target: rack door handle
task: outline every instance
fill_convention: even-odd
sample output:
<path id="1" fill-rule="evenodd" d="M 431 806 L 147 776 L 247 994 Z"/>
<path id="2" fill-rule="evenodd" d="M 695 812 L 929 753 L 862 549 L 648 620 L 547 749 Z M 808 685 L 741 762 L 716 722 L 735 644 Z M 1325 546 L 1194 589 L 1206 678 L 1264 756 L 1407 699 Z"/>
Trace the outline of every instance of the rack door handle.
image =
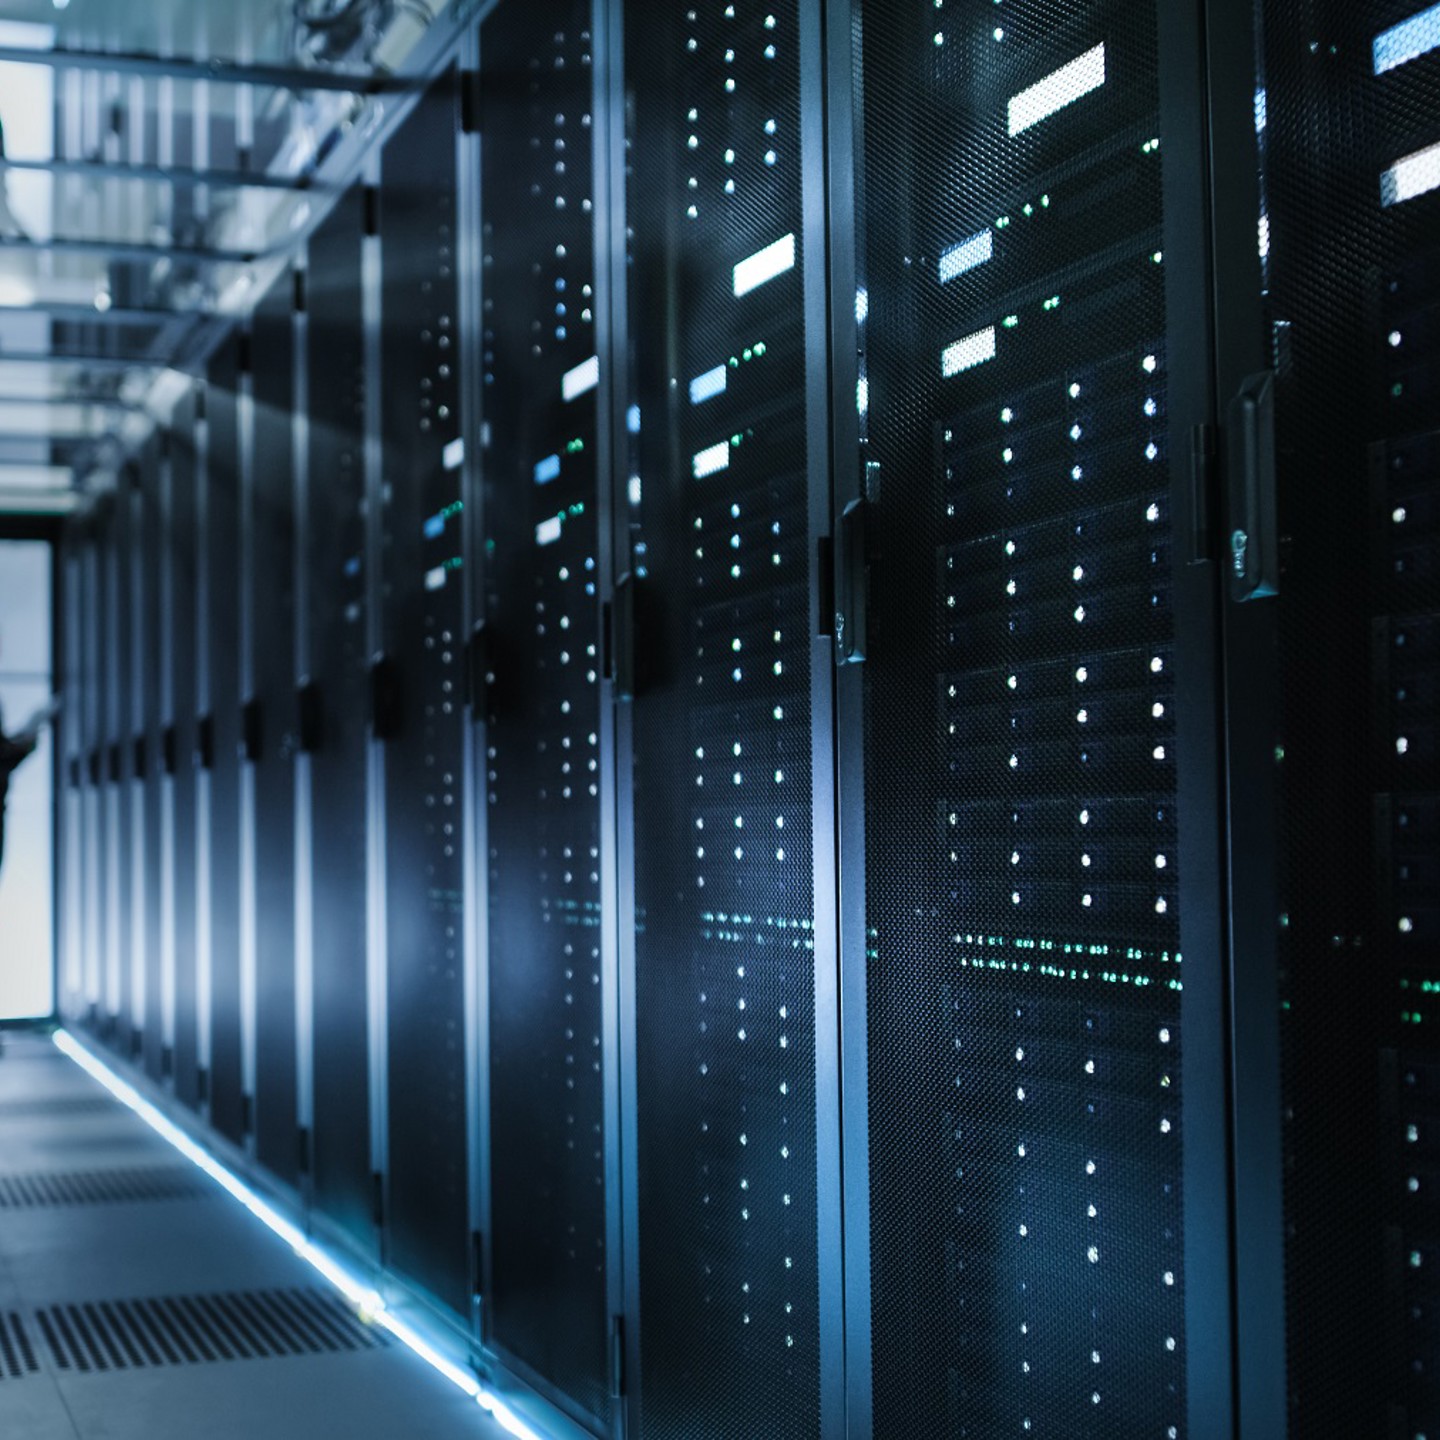
<path id="1" fill-rule="evenodd" d="M 1224 559 L 1228 573 L 1230 597 L 1237 602 L 1246 602 L 1279 593 L 1279 554 L 1277 528 L 1275 419 L 1275 380 L 1273 372 L 1261 371 L 1246 378 L 1228 407 L 1229 530 Z"/>

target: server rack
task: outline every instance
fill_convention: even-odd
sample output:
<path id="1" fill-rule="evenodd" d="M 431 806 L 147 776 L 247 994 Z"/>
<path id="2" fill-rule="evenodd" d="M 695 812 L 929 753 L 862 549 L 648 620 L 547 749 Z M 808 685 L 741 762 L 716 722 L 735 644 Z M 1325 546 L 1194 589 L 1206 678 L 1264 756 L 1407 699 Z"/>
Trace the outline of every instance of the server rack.
<path id="1" fill-rule="evenodd" d="M 166 666 L 162 642 L 164 631 L 164 527 L 160 482 L 164 441 L 159 434 L 149 441 L 139 463 L 135 559 L 140 589 L 137 636 L 137 712 L 135 716 L 135 764 L 144 812 L 144 848 L 139 861 L 145 920 L 141 935 L 144 957 L 144 1068 L 151 1080 L 160 1080 L 164 1054 L 164 990 L 161 984 L 161 956 L 164 952 L 163 824 L 165 783 L 164 774 L 163 677 Z"/>
<path id="2" fill-rule="evenodd" d="M 474 642 L 473 695 L 482 728 L 488 908 L 481 921 L 487 972 L 488 1188 L 483 1196 L 485 1341 L 507 1364 L 601 1434 L 617 1425 L 611 1350 L 618 1264 L 611 1218 L 616 1204 L 610 1160 L 617 1138 L 606 1071 L 612 1059 L 607 1023 L 602 845 L 600 405 L 612 381 L 599 355 L 594 158 L 594 38 L 589 0 L 569 0 L 552 13 L 503 4 L 480 27 L 482 328 L 480 430 L 483 497 L 483 627 Z"/>
<path id="3" fill-rule="evenodd" d="M 208 953 L 202 940 L 202 962 L 208 970 L 208 1016 L 200 1017 L 209 1034 L 208 1093 L 210 1122 L 233 1143 L 242 1144 L 247 1130 L 242 1060 L 240 793 L 241 523 L 240 404 L 242 362 L 240 334 L 233 331 L 208 360 L 205 379 L 205 416 L 207 432 L 203 486 L 205 565 L 204 614 L 201 621 L 206 685 L 198 741 L 208 839 Z"/>
<path id="4" fill-rule="evenodd" d="M 172 776 L 171 928 L 174 1001 L 172 1070 L 177 1098 L 196 1109 L 202 1101 L 199 998 L 198 827 L 198 680 L 199 572 L 198 487 L 201 479 L 199 440 L 201 392 L 194 384 L 180 398 L 171 417 L 170 465 L 166 500 L 169 640 L 168 651 L 171 668 L 170 707 L 166 715 L 165 767 Z"/>
<path id="5" fill-rule="evenodd" d="M 107 671 L 102 764 L 105 784 L 105 878 L 107 898 L 107 989 L 105 1005 L 112 1045 L 122 1054 L 133 1054 L 132 965 L 135 961 L 131 923 L 134 895 L 129 861 L 132 805 L 130 719 L 133 672 L 130 659 L 132 629 L 131 544 L 131 500 L 127 476 L 123 471 L 107 507 L 102 545 L 103 587 L 103 662 Z"/>
<path id="6" fill-rule="evenodd" d="M 371 1160 L 367 986 L 367 781 L 369 696 L 367 630 L 364 299 L 362 261 L 367 205 L 366 190 L 357 186 L 347 193 L 310 241 L 308 260 L 308 412 L 307 535 L 309 671 L 301 680 L 301 743 L 310 756 L 313 995 L 311 1051 L 313 1068 L 312 1191 L 315 1206 L 364 1247 L 376 1244 L 376 1196 Z"/>
<path id="7" fill-rule="evenodd" d="M 1436 1213 L 1431 1163 L 1435 1052 L 1427 1037 L 1437 940 L 1435 660 L 1434 367 L 1436 276 L 1435 109 L 1440 61 L 1434 7 L 1386 3 L 1305 8 L 1273 0 L 1262 5 L 1215 4 L 1213 46 L 1229 46 L 1231 84 L 1214 101 L 1238 161 L 1217 177 L 1217 268 L 1221 394 L 1232 396 L 1236 432 L 1259 443 L 1231 476 L 1225 532 L 1233 541 L 1226 616 L 1235 855 L 1234 946 L 1237 975 L 1248 976 L 1250 1024 L 1237 1012 L 1237 1103 L 1278 1119 L 1237 1155 L 1239 1201 L 1263 1290 L 1250 1298 L 1255 1321 L 1248 1424 L 1296 1434 L 1425 1434 L 1439 1424 L 1431 1270 Z"/>
<path id="8" fill-rule="evenodd" d="M 631 1418 L 639 1435 L 687 1434 L 698 1414 L 730 1433 L 833 1435 L 842 1424 L 839 1407 L 837 1170 L 825 1138 L 839 1101 L 826 992 L 835 963 L 828 893 L 834 830 L 827 797 L 830 670 L 821 664 L 818 541 L 828 528 L 824 284 L 820 67 L 802 61 L 820 47 L 819 7 L 803 4 L 624 10 L 628 317 L 631 412 L 625 550 L 629 572 L 617 585 L 617 686 L 635 697 L 617 732 L 624 813 L 621 824 L 622 970 L 631 1080 L 625 1128 L 634 1141 L 626 1244 L 633 1256 Z"/>
<path id="9" fill-rule="evenodd" d="M 837 651 L 864 666 L 842 677 L 841 776 L 842 844 L 848 1138 L 866 1193 L 849 1195 L 851 1410 L 862 1433 L 1217 1433 L 1228 1424 L 1228 1235 L 1224 1187 L 1222 975 L 1218 942 L 1213 577 L 1190 572 L 1206 551 L 1191 522 L 1190 434 L 1209 416 L 1204 257 L 1185 247 L 1204 219 L 1199 172 L 1199 64 L 1177 65 L 1193 16 L 1130 5 L 951 7 L 898 24 L 864 3 L 855 10 L 853 163 L 857 187 L 854 285 L 836 293 L 839 435 L 856 440 L 861 464 L 837 497 Z M 1220 1324 L 1220 1336 L 1201 1335 L 1202 1389 L 1187 1397 L 1188 1310 Z M 1195 1120 L 1181 1101 L 1193 1075 L 1212 1106 Z M 1205 1048 L 1192 1058 L 1183 1043 L 1193 1014 Z M 1189 1235 L 1191 1186 L 1208 1251 Z"/>
<path id="10" fill-rule="evenodd" d="M 459 1314 L 467 1312 L 472 1286 L 467 1180 L 463 946 L 462 766 L 465 717 L 460 388 L 458 357 L 457 180 L 458 79 L 452 70 L 432 87 L 383 150 L 380 193 L 383 479 L 381 509 L 382 651 L 375 672 L 376 733 L 385 742 L 388 1085 L 387 1255 L 394 1265 Z"/>
<path id="11" fill-rule="evenodd" d="M 290 1185 L 298 1182 L 300 1165 L 296 1016 L 296 760 L 299 736 L 295 702 L 296 562 L 294 448 L 296 271 L 284 270 L 255 310 L 252 332 L 253 488 L 250 495 L 253 563 L 249 572 L 252 682 L 243 711 L 242 746 L 253 771 L 255 907 L 255 1061 L 254 1126 L 256 1155 L 261 1164 Z"/>

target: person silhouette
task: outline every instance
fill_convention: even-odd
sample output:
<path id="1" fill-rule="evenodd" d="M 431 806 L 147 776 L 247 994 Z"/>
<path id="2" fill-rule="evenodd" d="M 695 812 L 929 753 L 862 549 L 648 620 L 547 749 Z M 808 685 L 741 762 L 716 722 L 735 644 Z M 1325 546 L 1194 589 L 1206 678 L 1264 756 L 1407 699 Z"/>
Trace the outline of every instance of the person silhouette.
<path id="1" fill-rule="evenodd" d="M 9 737 L 4 730 L 3 715 L 0 715 L 0 865 L 3 865 L 5 842 L 5 812 L 10 778 L 13 773 L 36 749 L 37 739 L 34 735 L 26 735 L 16 738 Z"/>

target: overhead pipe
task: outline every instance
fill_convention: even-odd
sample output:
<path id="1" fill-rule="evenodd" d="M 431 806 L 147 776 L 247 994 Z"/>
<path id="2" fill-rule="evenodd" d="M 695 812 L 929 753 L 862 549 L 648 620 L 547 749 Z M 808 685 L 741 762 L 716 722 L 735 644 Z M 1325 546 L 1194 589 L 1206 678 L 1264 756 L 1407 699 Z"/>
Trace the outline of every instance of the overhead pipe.
<path id="1" fill-rule="evenodd" d="M 308 92 L 327 91 L 361 95 L 402 92 L 420 87 L 425 77 L 408 77 L 385 73 L 365 76 L 271 64 L 250 64 L 231 61 L 189 59 L 131 52 L 109 52 L 64 49 L 42 50 L 17 46 L 0 46 L 0 62 L 44 66 L 56 69 L 73 69 L 156 78 L 168 77 L 187 81 Z"/>

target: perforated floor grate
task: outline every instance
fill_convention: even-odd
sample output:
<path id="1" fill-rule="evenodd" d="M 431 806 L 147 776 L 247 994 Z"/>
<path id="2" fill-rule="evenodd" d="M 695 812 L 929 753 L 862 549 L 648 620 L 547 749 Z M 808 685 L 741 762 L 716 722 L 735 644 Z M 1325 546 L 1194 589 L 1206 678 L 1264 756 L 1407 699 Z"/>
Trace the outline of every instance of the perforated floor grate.
<path id="1" fill-rule="evenodd" d="M 19 1379 L 38 1372 L 39 1366 L 27 1331 L 21 1316 L 14 1312 L 0 1312 L 0 1381 Z"/>
<path id="2" fill-rule="evenodd" d="M 217 1193 L 214 1186 L 189 1167 L 151 1167 L 63 1173 L 0 1174 L 0 1209 L 45 1208 L 57 1206 L 181 1199 Z"/>
<path id="3" fill-rule="evenodd" d="M 90 1302 L 50 1306 L 37 1312 L 36 1321 L 61 1371 L 85 1373 L 241 1359 L 268 1358 L 373 1349 L 389 1345 L 389 1334 L 366 1324 L 338 1298 L 305 1288 Z"/>

